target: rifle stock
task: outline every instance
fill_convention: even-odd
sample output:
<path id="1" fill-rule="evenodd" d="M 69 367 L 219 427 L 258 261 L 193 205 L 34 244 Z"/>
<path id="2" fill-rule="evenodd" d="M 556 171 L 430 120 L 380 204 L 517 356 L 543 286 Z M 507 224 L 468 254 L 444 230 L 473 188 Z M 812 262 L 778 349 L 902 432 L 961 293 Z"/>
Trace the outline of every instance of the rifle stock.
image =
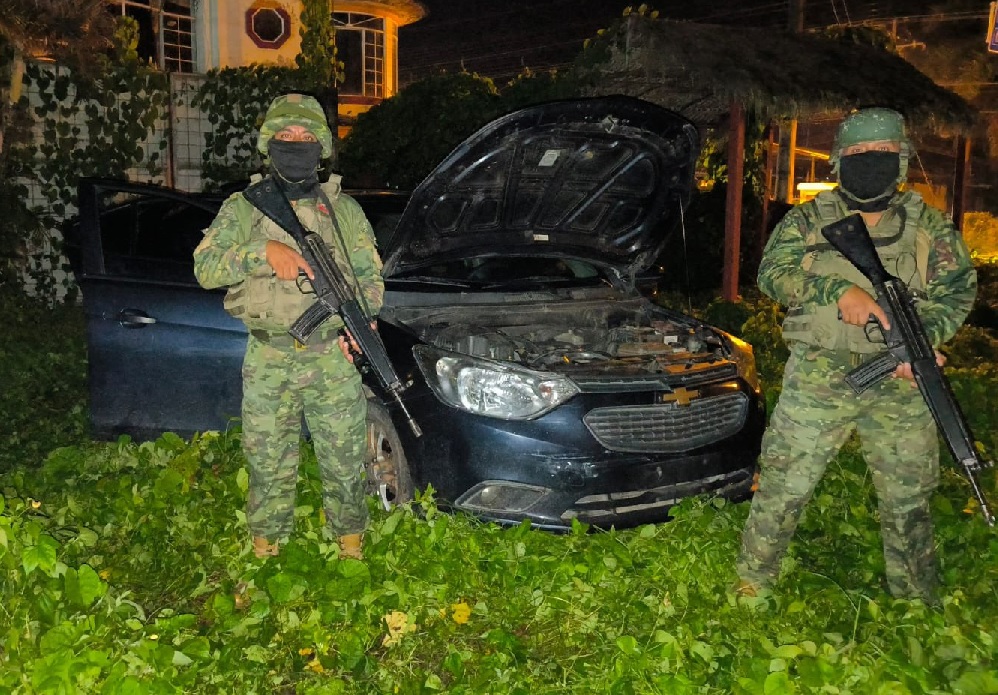
<path id="1" fill-rule="evenodd" d="M 848 374 L 846 380 L 855 391 L 861 392 L 893 372 L 890 364 L 910 363 L 919 390 L 953 457 L 962 467 L 988 526 L 994 526 L 995 519 L 980 484 L 978 472 L 993 465 L 978 454 L 969 426 L 941 367 L 937 364 L 934 350 L 916 309 L 912 296 L 902 281 L 888 273 L 881 262 L 861 215 L 857 213 L 822 228 L 822 236 L 872 283 L 878 304 L 883 308 L 890 322 L 890 329 L 883 330 L 886 350 Z"/>
<path id="2" fill-rule="evenodd" d="M 380 337 L 371 327 L 372 318 L 366 315 L 353 291 L 322 238 L 316 233 L 305 229 L 282 191 L 271 181 L 265 179 L 245 189 L 244 194 L 251 203 L 288 233 L 298 243 L 300 252 L 313 271 L 314 278 L 308 279 L 316 295 L 316 302 L 304 312 L 292 325 L 288 332 L 299 342 L 306 343 L 313 333 L 335 313 L 343 320 L 346 331 L 360 349 L 360 354 L 354 352 L 354 363 L 360 369 L 371 369 L 382 387 L 392 396 L 416 438 L 423 433 L 402 400 L 401 395 L 407 387 L 394 370 Z"/>

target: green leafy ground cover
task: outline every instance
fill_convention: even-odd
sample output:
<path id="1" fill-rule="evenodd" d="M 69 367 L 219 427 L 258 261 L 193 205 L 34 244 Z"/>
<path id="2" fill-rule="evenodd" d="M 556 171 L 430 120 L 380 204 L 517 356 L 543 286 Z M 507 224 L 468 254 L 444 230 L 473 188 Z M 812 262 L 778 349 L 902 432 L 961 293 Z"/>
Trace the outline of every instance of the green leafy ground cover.
<path id="1" fill-rule="evenodd" d="M 941 610 L 891 598 L 884 590 L 879 533 L 871 482 L 853 444 L 837 458 L 808 508 L 774 594 L 756 599 L 737 599 L 729 592 L 739 535 L 749 505 L 698 499 L 681 504 L 670 523 L 621 531 L 555 535 L 522 526 L 507 529 L 438 511 L 429 490 L 409 508 L 374 513 L 364 562 L 337 559 L 333 540 L 323 534 L 315 461 L 306 446 L 295 539 L 277 559 L 257 560 L 250 553 L 242 516 L 247 481 L 237 432 L 204 434 L 188 442 L 167 434 L 155 442 L 90 443 L 85 436 L 85 368 L 80 310 L 66 307 L 55 313 L 4 297 L 5 334 L 0 335 L 3 431 L 0 452 L 0 693 L 753 693 L 998 693 L 995 664 L 998 647 L 998 536 L 967 511 L 968 487 L 950 466 L 934 504 L 944 585 Z M 982 445 L 994 452 L 998 344 L 985 329 L 965 329 L 951 351 L 951 378 Z M 706 307 L 705 312 L 737 322 L 739 311 L 755 319 L 743 331 L 772 346 L 778 310 L 749 299 L 743 305 Z M 771 389 L 780 357 L 760 356 Z M 987 487 L 994 497 L 994 474 L 987 473 Z"/>

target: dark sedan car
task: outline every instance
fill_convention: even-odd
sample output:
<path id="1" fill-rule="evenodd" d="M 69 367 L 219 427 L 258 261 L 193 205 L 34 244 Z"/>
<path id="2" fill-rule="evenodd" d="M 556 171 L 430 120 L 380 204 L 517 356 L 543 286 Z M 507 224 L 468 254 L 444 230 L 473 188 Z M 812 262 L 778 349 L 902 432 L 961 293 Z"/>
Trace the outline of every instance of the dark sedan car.
<path id="1" fill-rule="evenodd" d="M 418 438 L 374 379 L 366 379 L 370 394 L 368 479 L 385 502 L 409 499 L 414 489 L 432 484 L 440 500 L 484 518 L 564 529 L 575 519 L 603 527 L 662 521 L 676 501 L 701 492 L 739 498 L 749 494 L 765 416 L 750 345 L 688 316 L 659 307 L 635 290 L 635 277 L 655 259 L 691 195 L 699 143 L 695 128 L 679 115 L 630 97 L 604 97 L 539 105 L 500 118 L 476 133 L 446 158 L 412 194 L 353 192 L 374 224 L 385 265 L 386 299 L 377 327 L 396 371 L 409 385 L 402 398 L 424 432 Z M 247 331 L 223 311 L 221 292 L 202 290 L 194 280 L 191 255 L 221 198 L 92 178 L 81 183 L 79 223 L 67 230 L 71 260 L 82 290 L 88 323 L 92 428 L 97 437 L 127 433 L 141 437 L 224 428 L 239 415 L 241 358 Z"/>

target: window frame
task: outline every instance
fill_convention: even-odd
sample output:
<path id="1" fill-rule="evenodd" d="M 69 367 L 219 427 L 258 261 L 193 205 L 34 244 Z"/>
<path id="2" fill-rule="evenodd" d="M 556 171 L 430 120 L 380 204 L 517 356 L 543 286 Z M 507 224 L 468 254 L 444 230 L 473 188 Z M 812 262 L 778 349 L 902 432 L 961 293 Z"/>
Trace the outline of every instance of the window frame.
<path id="1" fill-rule="evenodd" d="M 351 96 L 381 99 L 385 98 L 387 89 L 386 78 L 387 30 L 385 18 L 357 12 L 332 12 L 333 22 L 338 38 L 344 32 L 359 34 L 360 42 L 360 66 L 349 64 L 342 54 L 338 54 L 338 59 L 343 62 L 346 71 L 354 70 L 360 72 L 361 93 L 345 90 L 341 86 L 341 94 Z"/>
<path id="2" fill-rule="evenodd" d="M 164 7 L 165 3 L 154 3 L 150 0 L 104 0 L 110 10 L 118 16 L 129 16 L 128 8 L 148 12 L 152 28 L 156 65 L 164 71 L 189 74 L 197 72 L 197 57 L 195 37 L 195 19 L 191 0 L 172 0 L 168 3 L 175 7 L 187 2 L 187 13 L 183 14 Z M 176 28 L 169 25 L 170 21 L 176 21 Z M 186 36 L 188 43 L 182 43 L 181 39 Z M 189 51 L 189 57 L 184 56 L 184 50 Z M 168 35 L 172 40 L 167 40 Z"/>

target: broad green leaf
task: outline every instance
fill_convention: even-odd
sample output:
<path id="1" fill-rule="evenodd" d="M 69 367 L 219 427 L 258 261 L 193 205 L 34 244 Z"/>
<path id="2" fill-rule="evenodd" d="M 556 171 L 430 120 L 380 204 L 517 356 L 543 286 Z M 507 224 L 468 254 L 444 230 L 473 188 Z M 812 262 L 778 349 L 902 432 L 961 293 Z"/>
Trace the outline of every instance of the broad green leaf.
<path id="1" fill-rule="evenodd" d="M 704 642 L 697 640 L 690 647 L 690 652 L 701 658 L 704 662 L 708 664 L 713 660 L 715 652 L 712 646 Z"/>
<path id="2" fill-rule="evenodd" d="M 310 516 L 314 513 L 315 509 L 312 505 L 306 505 L 299 505 L 295 507 L 294 512 L 294 516 L 296 519 L 305 518 Z"/>
<path id="3" fill-rule="evenodd" d="M 46 632 L 41 638 L 39 645 L 42 654 L 52 654 L 66 650 L 72 650 L 81 636 L 87 629 L 86 623 L 76 624 L 70 621 L 64 621 Z"/>
<path id="4" fill-rule="evenodd" d="M 306 587 L 299 578 L 285 573 L 278 573 L 267 580 L 266 584 L 268 593 L 273 601 L 278 604 L 288 603 L 299 598 L 305 593 Z"/>
<path id="5" fill-rule="evenodd" d="M 196 637 L 185 642 L 180 646 L 183 653 L 195 659 L 202 660 L 207 660 L 211 658 L 211 647 L 208 639 L 204 637 Z"/>
<path id="6" fill-rule="evenodd" d="M 922 646 L 918 639 L 913 635 L 908 635 L 907 642 L 907 647 L 908 657 L 913 665 L 920 667 L 922 667 L 925 661 Z"/>
<path id="7" fill-rule="evenodd" d="M 56 552 L 59 544 L 47 534 L 39 535 L 37 542 L 24 548 L 22 555 L 22 566 L 26 574 L 30 574 L 34 569 L 39 568 L 44 572 L 49 573 L 56 566 Z"/>
<path id="8" fill-rule="evenodd" d="M 625 635 L 617 638 L 616 645 L 621 652 L 627 655 L 638 655 L 641 651 L 635 638 L 629 635 Z"/>
<path id="9" fill-rule="evenodd" d="M 825 681 L 818 660 L 813 658 L 804 658 L 796 662 L 796 672 L 801 685 L 811 688 L 817 688 L 824 684 Z"/>
<path id="10" fill-rule="evenodd" d="M 244 468 L 240 468 L 236 475 L 236 481 L 238 489 L 245 494 L 248 490 L 248 481 L 249 479 L 247 470 Z"/>
<path id="11" fill-rule="evenodd" d="M 869 600 L 866 605 L 867 605 L 867 609 L 872 619 L 875 621 L 879 619 L 881 615 L 881 609 L 879 605 L 875 601 Z"/>
<path id="12" fill-rule="evenodd" d="M 953 685 L 954 691 L 963 695 L 993 695 L 998 693 L 998 674 L 992 670 L 987 670 L 983 671 L 967 671 L 963 672 Z"/>
<path id="13" fill-rule="evenodd" d="M 792 659 L 800 655 L 803 651 L 798 645 L 782 645 L 774 650 L 771 654 L 773 658 Z"/>
<path id="14" fill-rule="evenodd" d="M 801 601 L 794 601 L 787 607 L 786 612 L 790 614 L 803 612 L 807 607 L 805 602 Z"/>
<path id="15" fill-rule="evenodd" d="M 97 543 L 99 539 L 98 535 L 89 528 L 84 527 L 79 530 L 77 537 L 78 542 L 85 547 L 90 548 L 94 547 Z"/>
<path id="16" fill-rule="evenodd" d="M 157 496 L 166 498 L 175 497 L 179 497 L 179 493 L 183 487 L 185 481 L 181 475 L 175 470 L 171 468 L 167 468 L 162 471 L 155 484 L 154 489 Z"/>
<path id="17" fill-rule="evenodd" d="M 764 695 L 787 695 L 796 691 L 788 675 L 785 671 L 771 672 L 765 679 L 763 691 Z"/>
<path id="18" fill-rule="evenodd" d="M 379 530 L 383 536 L 389 536 L 393 534 L 402 520 L 404 515 L 403 510 L 397 508 L 391 513 L 380 527 Z"/>
<path id="19" fill-rule="evenodd" d="M 93 603 L 93 601 L 103 596 L 107 590 L 107 586 L 100 578 L 96 571 L 88 565 L 82 565 L 79 569 L 77 574 L 79 595 L 82 606 L 86 607 Z"/>
<path id="20" fill-rule="evenodd" d="M 246 659 L 253 662 L 264 664 L 269 663 L 271 659 L 271 655 L 270 652 L 260 645 L 252 644 L 243 649 L 242 652 Z"/>
<path id="21" fill-rule="evenodd" d="M 653 637 L 656 642 L 661 643 L 670 643 L 675 642 L 675 637 L 670 633 L 660 629 L 657 629 L 655 632 Z"/>

